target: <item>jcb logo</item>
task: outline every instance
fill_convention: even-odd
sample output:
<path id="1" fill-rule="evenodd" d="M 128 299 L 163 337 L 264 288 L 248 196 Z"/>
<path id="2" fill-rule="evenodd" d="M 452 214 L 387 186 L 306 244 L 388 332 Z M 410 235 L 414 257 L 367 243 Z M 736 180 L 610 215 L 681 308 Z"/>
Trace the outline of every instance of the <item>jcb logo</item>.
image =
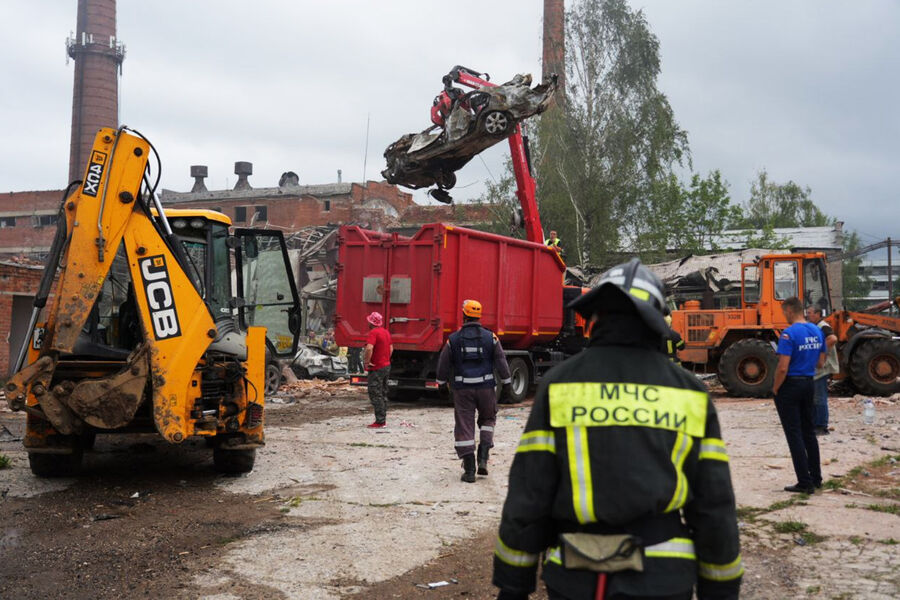
<path id="1" fill-rule="evenodd" d="M 107 160 L 107 154 L 97 151 L 93 151 L 83 186 L 83 194 L 94 197 L 98 195 L 100 185 L 102 180 L 102 176 Z"/>
<path id="2" fill-rule="evenodd" d="M 179 336 L 181 332 L 174 303 L 174 298 L 164 256 L 160 255 L 141 259 L 139 263 L 144 288 L 149 308 L 152 326 L 156 340 L 161 340 Z"/>

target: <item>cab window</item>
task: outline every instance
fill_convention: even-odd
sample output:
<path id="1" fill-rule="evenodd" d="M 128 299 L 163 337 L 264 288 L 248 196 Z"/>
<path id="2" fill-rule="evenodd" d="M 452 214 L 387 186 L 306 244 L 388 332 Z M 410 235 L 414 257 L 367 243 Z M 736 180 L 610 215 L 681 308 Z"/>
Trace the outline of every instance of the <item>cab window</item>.
<path id="1" fill-rule="evenodd" d="M 774 292 L 776 300 L 785 300 L 791 297 L 798 296 L 798 267 L 796 261 L 775 261 L 774 266 Z"/>
<path id="2" fill-rule="evenodd" d="M 745 303 L 759 303 L 760 293 L 759 268 L 755 265 L 745 265 L 743 268 L 743 297 Z"/>
<path id="3" fill-rule="evenodd" d="M 816 306 L 822 310 L 823 314 L 827 315 L 830 311 L 829 296 L 827 285 L 827 278 L 822 260 L 814 259 L 804 261 L 803 270 L 803 301 L 805 307 L 812 306 Z"/>

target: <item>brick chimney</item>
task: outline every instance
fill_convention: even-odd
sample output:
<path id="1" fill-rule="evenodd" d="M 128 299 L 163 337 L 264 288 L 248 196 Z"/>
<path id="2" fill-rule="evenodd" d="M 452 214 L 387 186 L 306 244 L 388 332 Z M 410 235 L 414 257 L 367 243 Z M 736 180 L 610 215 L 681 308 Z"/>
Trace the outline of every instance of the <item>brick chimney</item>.
<path id="1" fill-rule="evenodd" d="M 545 81 L 550 74 L 555 73 L 559 76 L 559 93 L 564 93 L 565 89 L 565 5 L 564 0 L 544 0 L 543 27 L 543 76 Z"/>
<path id="2" fill-rule="evenodd" d="M 234 165 L 234 173 L 238 176 L 238 180 L 234 186 L 234 190 L 248 190 L 253 188 L 249 183 L 248 179 L 249 175 L 252 175 L 253 169 L 251 162 L 241 161 L 237 161 Z"/>
<path id="3" fill-rule="evenodd" d="M 76 32 L 67 41 L 67 53 L 75 61 L 70 151 L 69 180 L 81 179 L 97 130 L 102 127 L 118 127 L 118 79 L 125 54 L 125 47 L 116 37 L 116 0 L 78 0 Z"/>
<path id="4" fill-rule="evenodd" d="M 208 176 L 208 167 L 205 165 L 194 165 L 190 167 L 190 174 L 195 180 L 192 188 L 191 193 L 204 192 L 208 191 L 205 185 L 204 179 Z"/>

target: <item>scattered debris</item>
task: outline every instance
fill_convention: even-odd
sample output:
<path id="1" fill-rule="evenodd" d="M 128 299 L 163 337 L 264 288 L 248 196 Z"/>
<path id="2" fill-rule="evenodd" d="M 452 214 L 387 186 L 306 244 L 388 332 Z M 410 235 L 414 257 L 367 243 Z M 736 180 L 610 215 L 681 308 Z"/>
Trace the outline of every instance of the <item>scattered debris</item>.
<path id="1" fill-rule="evenodd" d="M 117 519 L 122 517 L 122 515 L 116 514 L 100 513 L 102 514 L 95 515 L 92 519 L 92 521 L 101 521 Z"/>
<path id="2" fill-rule="evenodd" d="M 433 589 L 447 586 L 453 584 L 458 584 L 458 579 L 451 579 L 448 581 L 442 581 L 424 584 L 416 584 L 416 587 L 424 589 Z"/>
<path id="3" fill-rule="evenodd" d="M 8 428 L 3 425 L 0 425 L 0 442 L 18 442 L 22 440 L 22 438 L 16 436 L 10 432 Z"/>

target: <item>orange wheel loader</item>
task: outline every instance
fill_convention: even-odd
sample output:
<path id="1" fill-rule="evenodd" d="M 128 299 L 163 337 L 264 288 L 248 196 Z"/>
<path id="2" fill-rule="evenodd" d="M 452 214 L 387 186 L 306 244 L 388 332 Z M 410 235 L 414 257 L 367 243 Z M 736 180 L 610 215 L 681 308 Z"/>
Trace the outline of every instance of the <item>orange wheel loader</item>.
<path id="1" fill-rule="evenodd" d="M 885 396 L 900 392 L 900 318 L 861 311 L 833 310 L 828 285 L 824 253 L 806 253 L 763 255 L 755 262 L 742 264 L 742 294 L 740 308 L 702 309 L 699 301 L 689 301 L 672 313 L 672 328 L 682 336 L 686 346 L 678 355 L 686 367 L 715 372 L 729 395 L 740 397 L 764 397 L 770 395 L 777 361 L 775 349 L 779 335 L 788 324 L 781 311 L 782 302 L 792 296 L 799 297 L 805 306 L 819 305 L 838 338 L 837 347 L 841 371 L 834 379 L 849 379 L 856 390 L 863 394 Z M 900 297 L 892 301 L 900 306 Z"/>

